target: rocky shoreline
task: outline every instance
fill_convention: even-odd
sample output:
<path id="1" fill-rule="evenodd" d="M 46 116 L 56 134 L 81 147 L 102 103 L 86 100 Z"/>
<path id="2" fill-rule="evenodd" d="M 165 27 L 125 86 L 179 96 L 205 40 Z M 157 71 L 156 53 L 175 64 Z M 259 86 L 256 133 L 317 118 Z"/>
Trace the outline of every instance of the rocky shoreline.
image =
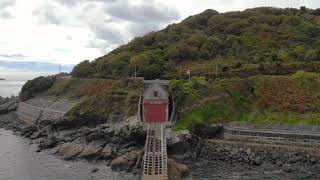
<path id="1" fill-rule="evenodd" d="M 38 144 L 37 153 L 47 148 L 52 153 L 60 156 L 65 160 L 70 160 L 83 159 L 94 162 L 99 161 L 103 162 L 107 165 L 110 165 L 113 170 L 130 172 L 136 174 L 140 174 L 142 163 L 144 143 L 146 135 L 142 127 L 142 123 L 134 116 L 126 119 L 116 116 L 111 120 L 103 124 L 90 125 L 84 126 L 73 126 L 74 122 L 70 124 L 67 119 L 66 121 L 57 123 L 49 121 L 36 125 L 28 125 L 18 119 L 15 110 L 17 109 L 18 101 L 18 97 L 14 97 L 10 98 L 5 98 L 5 102 L 2 104 L 12 104 L 11 102 L 16 102 L 15 107 L 11 106 L 2 106 L 10 108 L 4 108 L 0 113 L 0 128 L 11 130 L 16 134 L 30 139 L 36 144 Z M 180 179 L 188 174 L 188 167 L 172 159 L 169 159 L 169 176 L 173 179 Z"/>
<path id="2" fill-rule="evenodd" d="M 128 118 L 121 121 L 112 121 L 102 124 L 91 126 L 71 127 L 63 123 L 57 124 L 52 123 L 39 126 L 34 126 L 26 125 L 17 119 L 15 112 L 18 98 L 14 97 L 1 101 L 0 107 L 9 107 L 8 109 L 3 108 L 0 112 L 0 128 L 4 128 L 13 131 L 17 134 L 33 140 L 38 146 L 38 152 L 49 148 L 51 153 L 59 155 L 65 160 L 84 159 L 91 161 L 101 161 L 110 166 L 114 170 L 132 172 L 130 173 L 140 174 L 145 136 L 141 123 L 137 118 L 133 117 Z M 286 174 L 295 174 L 299 170 L 307 173 L 311 178 L 318 179 L 320 176 L 320 159 L 319 154 L 311 154 L 304 152 L 295 151 L 293 147 L 288 149 L 259 146 L 250 146 L 240 143 L 232 144 L 221 141 L 206 141 L 198 136 L 193 135 L 187 131 L 178 133 L 169 129 L 168 132 L 168 148 L 169 162 L 168 167 L 170 179 L 181 179 L 189 174 L 189 168 L 192 170 L 206 167 L 209 164 L 224 164 L 224 166 L 214 167 L 218 169 L 226 166 L 224 170 L 218 172 L 228 172 L 227 166 L 238 166 L 248 169 L 258 167 L 257 172 L 264 173 L 266 168 L 272 168 L 277 169 Z"/>

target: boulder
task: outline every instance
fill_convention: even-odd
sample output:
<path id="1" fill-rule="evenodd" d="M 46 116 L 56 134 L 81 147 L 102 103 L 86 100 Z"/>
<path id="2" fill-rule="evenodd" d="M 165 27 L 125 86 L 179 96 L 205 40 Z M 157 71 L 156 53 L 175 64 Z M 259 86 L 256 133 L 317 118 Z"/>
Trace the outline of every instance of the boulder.
<path id="1" fill-rule="evenodd" d="M 258 166 L 262 164 L 262 159 L 259 157 L 255 157 L 252 162 L 253 164 Z"/>
<path id="2" fill-rule="evenodd" d="M 144 135 L 142 122 L 135 116 L 132 116 L 128 118 L 123 122 L 122 122 L 115 127 L 114 129 L 115 133 L 114 134 L 115 136 L 119 136 L 125 139 L 130 140 L 142 142 L 144 142 L 145 138 L 145 135 Z"/>
<path id="3" fill-rule="evenodd" d="M 211 126 L 207 126 L 199 124 L 200 125 L 196 125 L 193 131 L 194 134 L 200 137 L 205 139 L 214 138 L 218 136 L 221 132 L 223 127 L 221 125 Z"/>
<path id="4" fill-rule="evenodd" d="M 26 137 L 30 137 L 33 133 L 37 131 L 37 127 L 32 125 L 24 127 L 21 131 L 21 135 Z"/>
<path id="5" fill-rule="evenodd" d="M 83 150 L 84 149 L 83 145 L 72 143 L 66 143 L 61 145 L 60 145 L 58 149 L 58 154 L 64 156 L 65 159 L 70 159 L 75 157 L 80 154 Z"/>
<path id="6" fill-rule="evenodd" d="M 171 129 L 167 129 L 167 141 L 168 153 L 171 154 L 184 154 L 189 150 L 191 149 L 191 146 L 189 142 L 188 142 L 192 137 L 192 136 L 188 130 L 180 131 L 177 132 Z"/>
<path id="7" fill-rule="evenodd" d="M 56 138 L 54 138 L 56 137 L 52 135 L 46 138 L 41 141 L 40 140 L 39 148 L 42 149 L 53 148 L 57 143 L 58 142 Z"/>
<path id="8" fill-rule="evenodd" d="M 168 162 L 168 175 L 170 180 L 182 180 L 182 178 L 186 177 L 189 173 L 190 171 L 188 167 L 184 164 L 179 163 L 172 159 L 169 159 Z"/>
<path id="9" fill-rule="evenodd" d="M 1 96 L 0 101 L 0 114 L 5 114 L 9 112 L 14 111 L 18 108 L 19 99 L 18 97 L 2 98 Z"/>
<path id="10" fill-rule="evenodd" d="M 115 149 L 110 146 L 106 146 L 106 148 L 105 146 L 101 152 L 101 155 L 103 159 L 111 159 L 114 154 L 114 150 L 112 149 Z"/>
<path id="11" fill-rule="evenodd" d="M 286 163 L 286 164 L 283 165 L 283 171 L 287 173 L 290 173 L 294 170 L 291 164 Z"/>
<path id="12" fill-rule="evenodd" d="M 111 168 L 114 170 L 120 171 L 127 170 L 131 170 L 132 168 L 136 163 L 140 156 L 142 156 L 143 152 L 142 154 L 143 151 L 139 150 L 137 151 L 132 151 L 123 155 L 120 156 L 116 158 L 111 161 Z"/>
<path id="13" fill-rule="evenodd" d="M 99 155 L 99 149 L 97 147 L 89 145 L 85 145 L 84 147 L 83 145 L 83 151 L 77 156 L 80 158 L 89 159 L 95 157 Z"/>

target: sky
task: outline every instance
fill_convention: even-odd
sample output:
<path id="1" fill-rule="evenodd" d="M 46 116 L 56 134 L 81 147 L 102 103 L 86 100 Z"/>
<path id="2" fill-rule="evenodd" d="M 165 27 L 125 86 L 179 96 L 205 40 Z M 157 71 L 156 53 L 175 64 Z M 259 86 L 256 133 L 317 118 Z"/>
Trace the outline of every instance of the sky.
<path id="1" fill-rule="evenodd" d="M 141 36 L 149 32 L 159 30 L 165 27 L 169 24 L 178 22 L 187 17 L 201 12 L 207 9 L 214 9 L 220 12 L 243 10 L 249 8 L 264 6 L 283 7 L 296 7 L 305 6 L 309 8 L 320 8 L 320 0 L 205 0 L 0 0 L 0 61 L 10 62 L 23 61 L 27 61 L 43 63 L 75 64 L 86 59 L 92 60 L 109 52 L 119 46 L 128 42 L 134 37 Z M 0 74 L 11 67 L 2 67 L 0 62 Z"/>

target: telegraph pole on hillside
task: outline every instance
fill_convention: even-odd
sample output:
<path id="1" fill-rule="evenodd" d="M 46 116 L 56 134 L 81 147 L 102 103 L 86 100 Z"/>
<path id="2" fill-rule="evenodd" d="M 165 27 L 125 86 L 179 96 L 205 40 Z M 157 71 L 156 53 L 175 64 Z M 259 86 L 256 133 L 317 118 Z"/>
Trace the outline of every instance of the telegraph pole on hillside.
<path id="1" fill-rule="evenodd" d="M 187 73 L 189 76 L 189 84 L 191 81 L 191 72 L 189 68 L 187 71 Z"/>
<path id="2" fill-rule="evenodd" d="M 135 80 L 136 82 L 137 74 L 137 65 L 135 65 Z"/>
<path id="3" fill-rule="evenodd" d="M 61 64 L 59 64 L 59 75 L 61 72 Z"/>

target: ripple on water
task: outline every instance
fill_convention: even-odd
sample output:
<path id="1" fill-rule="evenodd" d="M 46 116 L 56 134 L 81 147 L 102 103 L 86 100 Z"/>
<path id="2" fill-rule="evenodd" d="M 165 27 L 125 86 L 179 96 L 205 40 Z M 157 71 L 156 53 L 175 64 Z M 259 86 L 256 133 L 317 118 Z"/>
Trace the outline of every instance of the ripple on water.
<path id="1" fill-rule="evenodd" d="M 30 146 L 26 140 L 20 137 L 14 135 L 9 131 L 1 129 L 0 130 L 0 180 L 103 180 L 132 180 L 138 179 L 138 177 L 130 174 L 112 172 L 109 167 L 102 164 L 92 164 L 85 161 L 78 161 L 74 162 L 68 161 L 64 161 L 55 156 L 44 151 L 36 154 L 34 146 Z M 90 172 L 94 168 L 98 168 L 99 171 L 93 174 Z"/>

